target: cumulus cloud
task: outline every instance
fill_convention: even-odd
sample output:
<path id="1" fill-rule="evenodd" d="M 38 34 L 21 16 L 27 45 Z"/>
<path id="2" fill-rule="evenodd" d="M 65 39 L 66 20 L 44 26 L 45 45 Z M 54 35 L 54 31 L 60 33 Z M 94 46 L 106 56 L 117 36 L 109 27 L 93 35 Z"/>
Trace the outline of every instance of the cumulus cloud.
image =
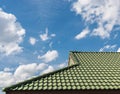
<path id="1" fill-rule="evenodd" d="M 29 38 L 29 42 L 31 45 L 35 45 L 35 44 L 37 40 L 35 38 L 31 37 Z"/>
<path id="2" fill-rule="evenodd" d="M 44 63 L 36 64 L 38 63 L 32 63 L 30 64 L 24 65 L 20 65 L 16 70 L 14 74 L 15 79 L 18 81 L 21 80 L 19 81 L 24 80 L 27 78 L 31 77 L 32 76 L 37 72 L 44 69 L 46 66 L 46 64 Z"/>
<path id="3" fill-rule="evenodd" d="M 115 51 L 115 48 L 118 46 L 116 45 L 106 45 L 98 51 L 101 51 L 99 52 L 108 51 Z"/>
<path id="4" fill-rule="evenodd" d="M 51 38 L 56 36 L 56 34 L 54 34 L 48 35 L 48 29 L 47 27 L 44 34 L 40 34 L 40 38 L 42 41 L 46 41 L 50 39 L 51 39 Z"/>
<path id="5" fill-rule="evenodd" d="M 41 74 L 44 74 L 54 71 L 54 68 L 52 66 L 48 66 L 48 68 L 44 70 Z"/>
<path id="6" fill-rule="evenodd" d="M 5 72 L 9 72 L 14 70 L 11 68 L 5 67 L 4 70 Z"/>
<path id="7" fill-rule="evenodd" d="M 14 54 L 22 51 L 22 47 L 19 45 L 23 40 L 23 38 L 25 34 L 25 29 L 23 28 L 22 27 L 18 21 L 17 23 L 17 19 L 13 14 L 4 12 L 1 8 L 0 11 L 0 31 L 1 29 L 0 34 L 0 53 L 4 53 L 6 55 Z"/>
<path id="8" fill-rule="evenodd" d="M 77 35 L 76 34 L 75 39 L 79 40 L 86 37 L 89 33 L 90 31 L 87 29 L 85 29 Z"/>
<path id="9" fill-rule="evenodd" d="M 2 87 L 13 84 L 14 82 L 15 84 L 15 80 L 12 73 L 10 72 L 0 71 L 0 87 Z"/>
<path id="10" fill-rule="evenodd" d="M 56 50 L 52 50 L 50 51 L 49 49 L 49 51 L 45 53 L 45 54 L 41 56 L 39 54 L 38 59 L 41 59 L 45 62 L 50 62 L 54 60 L 58 57 L 58 52 Z"/>
<path id="11" fill-rule="evenodd" d="M 17 82 L 19 82 L 27 79 L 33 76 L 38 73 L 39 73 L 45 69 L 46 71 L 47 66 L 49 70 L 50 69 L 52 70 L 51 66 L 49 69 L 48 65 L 44 63 L 36 64 L 38 63 L 33 63 L 29 64 L 19 65 L 14 72 L 9 71 L 12 69 L 8 68 L 5 68 L 4 71 L 0 71 L 0 87 L 3 87 L 8 86 Z"/>
<path id="12" fill-rule="evenodd" d="M 59 68 L 63 68 L 67 66 L 67 63 L 65 62 L 58 65 Z"/>
<path id="13" fill-rule="evenodd" d="M 109 38 L 111 33 L 114 28 L 114 26 L 119 25 L 120 25 L 120 0 L 93 0 L 95 1 L 91 0 L 77 0 L 77 1 L 73 3 L 72 11 L 74 11 L 77 13 L 75 14 L 81 15 L 85 22 L 85 24 L 89 25 L 89 27 L 92 25 L 96 24 L 96 27 L 93 27 L 90 35 L 94 36 L 98 36 L 102 38 L 102 39 Z"/>

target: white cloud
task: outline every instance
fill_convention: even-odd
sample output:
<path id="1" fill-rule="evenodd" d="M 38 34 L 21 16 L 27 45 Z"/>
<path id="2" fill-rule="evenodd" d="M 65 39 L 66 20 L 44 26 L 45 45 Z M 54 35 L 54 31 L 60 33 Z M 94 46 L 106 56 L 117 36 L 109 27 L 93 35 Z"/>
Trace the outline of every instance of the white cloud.
<path id="1" fill-rule="evenodd" d="M 48 28 L 46 28 L 45 33 L 40 35 L 40 37 L 42 41 L 45 41 L 49 39 L 48 34 Z"/>
<path id="2" fill-rule="evenodd" d="M 49 66 L 47 64 L 43 63 L 38 64 L 36 63 L 30 63 L 32 64 L 19 65 L 14 72 L 12 72 L 8 71 L 8 67 L 6 72 L 6 69 L 3 70 L 5 71 L 0 71 L 0 87 L 3 87 L 8 86 L 17 82 L 19 82 L 27 79 L 37 74 L 38 73 L 39 75 L 40 72 L 45 70 L 49 72 L 51 70 L 52 71 L 53 70 L 52 67 L 48 67 Z M 46 70 L 46 66 L 47 67 L 49 68 Z"/>
<path id="3" fill-rule="evenodd" d="M 21 81 L 26 79 L 27 78 L 31 77 L 32 76 L 37 72 L 44 69 L 46 66 L 46 64 L 42 63 L 38 64 L 36 63 L 32 63 L 30 64 L 24 65 L 20 65 L 16 70 L 14 74 L 14 76 L 17 81 Z"/>
<path id="4" fill-rule="evenodd" d="M 15 81 L 15 80 L 12 73 L 10 72 L 8 72 L 0 71 L 0 87 L 2 87 L 10 85 L 16 82 Z"/>
<path id="5" fill-rule="evenodd" d="M 37 40 L 35 38 L 31 37 L 30 37 L 29 41 L 31 45 L 35 45 L 35 44 Z"/>
<path id="6" fill-rule="evenodd" d="M 51 34 L 51 37 L 55 37 L 57 35 L 55 34 Z"/>
<path id="7" fill-rule="evenodd" d="M 45 54 L 41 56 L 39 54 L 38 59 L 41 59 L 45 62 L 50 62 L 54 60 L 58 57 L 58 52 L 56 50 L 52 50 L 50 51 L 49 49 L 49 51 L 45 53 Z"/>
<path id="8" fill-rule="evenodd" d="M 99 27 L 93 30 L 92 35 L 99 36 L 104 39 L 104 38 L 108 37 L 106 38 L 110 37 L 110 36 L 109 32 L 106 31 L 103 26 L 99 26 Z"/>
<path id="9" fill-rule="evenodd" d="M 94 24 L 97 24 L 97 27 L 93 28 L 92 29 L 91 35 L 94 36 L 98 36 L 102 38 L 102 39 L 109 38 L 111 33 L 114 28 L 115 25 L 120 25 L 120 0 L 93 0 L 95 1 L 91 0 L 77 0 L 77 1 L 73 3 L 73 5 L 72 10 L 76 12 L 76 14 L 81 15 L 82 17 L 85 21 L 88 27 L 89 24 L 89 27 Z"/>
<path id="10" fill-rule="evenodd" d="M 117 52 L 120 52 L 120 48 L 118 48 Z"/>
<path id="11" fill-rule="evenodd" d="M 7 68 L 4 68 L 5 73 L 6 72 L 13 71 L 13 69 L 11 68 L 5 67 Z"/>
<path id="12" fill-rule="evenodd" d="M 65 63 L 62 63 L 58 65 L 59 68 L 63 68 L 67 66 L 67 65 L 66 61 Z"/>
<path id="13" fill-rule="evenodd" d="M 44 70 L 41 74 L 44 74 L 54 71 L 54 68 L 52 66 L 48 66 L 48 68 Z"/>
<path id="14" fill-rule="evenodd" d="M 12 14 L 4 12 L 1 8 L 0 10 L 0 31 L 1 29 L 0 34 L 0 53 L 4 53 L 6 55 L 14 54 L 22 51 L 22 47 L 19 46 L 19 44 L 23 41 L 23 37 L 25 34 L 25 29 L 23 29 L 19 22 L 18 23 L 16 17 Z"/>
<path id="15" fill-rule="evenodd" d="M 79 40 L 80 39 L 84 38 L 91 32 L 87 29 L 85 29 L 77 35 L 76 34 L 75 39 Z"/>
<path id="16" fill-rule="evenodd" d="M 114 51 L 117 45 L 106 45 L 98 51 L 101 51 L 99 52 L 108 51 Z"/>
<path id="17" fill-rule="evenodd" d="M 52 38 L 50 37 L 55 37 L 57 35 L 55 34 L 48 35 L 48 29 L 47 27 L 44 34 L 40 34 L 40 38 L 42 41 L 46 41 L 50 39 Z"/>
<path id="18" fill-rule="evenodd" d="M 9 68 L 5 68 L 4 71 L 0 71 L 0 88 L 2 88 L 8 86 L 12 84 L 14 84 L 18 82 L 20 82 L 24 80 L 28 79 L 32 77 L 35 77 L 35 75 L 42 74 L 43 74 L 54 71 L 55 69 L 50 65 L 48 65 L 44 63 L 38 63 L 40 64 L 34 63 L 29 64 L 19 65 L 14 72 L 9 71 L 12 69 Z M 5 70 L 7 69 L 7 71 Z"/>

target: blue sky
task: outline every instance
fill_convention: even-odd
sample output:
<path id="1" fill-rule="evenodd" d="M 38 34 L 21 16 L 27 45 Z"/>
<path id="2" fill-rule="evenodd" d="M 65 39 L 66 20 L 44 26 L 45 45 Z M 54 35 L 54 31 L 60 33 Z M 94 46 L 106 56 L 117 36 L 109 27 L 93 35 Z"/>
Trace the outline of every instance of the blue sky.
<path id="1" fill-rule="evenodd" d="M 120 23 L 120 0 L 93 0 L 95 1 L 89 0 L 19 0 L 21 1 L 15 0 L 0 0 L 0 58 L 0 88 L 4 87 L 29 78 L 33 76 L 39 75 L 62 68 L 67 66 L 69 51 L 111 51 L 120 52 Z"/>

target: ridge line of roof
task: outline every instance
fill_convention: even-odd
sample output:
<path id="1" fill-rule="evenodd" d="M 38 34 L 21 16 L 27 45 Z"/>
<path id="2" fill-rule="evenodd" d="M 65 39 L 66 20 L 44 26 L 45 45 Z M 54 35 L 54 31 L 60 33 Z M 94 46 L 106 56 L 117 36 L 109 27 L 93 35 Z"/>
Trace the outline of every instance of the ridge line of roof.
<path id="1" fill-rule="evenodd" d="M 115 51 L 108 52 L 104 52 L 92 51 L 69 51 L 72 53 L 120 53 L 120 52 L 113 52 Z"/>
<path id="2" fill-rule="evenodd" d="M 27 83 L 31 81 L 37 80 L 38 79 L 43 78 L 49 75 L 51 75 L 55 73 L 59 72 L 63 70 L 71 68 L 75 66 L 76 66 L 80 65 L 78 63 L 71 66 L 68 66 L 64 68 L 56 70 L 52 72 L 41 75 L 27 80 L 20 82 L 11 86 L 9 86 L 5 88 L 2 89 L 2 91 L 6 91 L 10 89 L 11 88 L 13 88 L 19 85 Z"/>

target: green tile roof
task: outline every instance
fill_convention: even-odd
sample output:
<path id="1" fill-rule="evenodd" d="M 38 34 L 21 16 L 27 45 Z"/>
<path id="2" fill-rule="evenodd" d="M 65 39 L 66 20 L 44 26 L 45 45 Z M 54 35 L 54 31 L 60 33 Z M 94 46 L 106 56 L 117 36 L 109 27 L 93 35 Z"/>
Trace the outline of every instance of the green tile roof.
<path id="1" fill-rule="evenodd" d="M 3 90 L 6 91 L 13 90 L 11 91 L 18 90 L 83 90 L 106 89 L 120 89 L 120 53 L 116 52 L 70 52 L 70 57 L 73 61 L 75 65 L 70 64 L 71 63 L 69 59 L 69 66 L 70 65 L 72 65 L 54 72 L 43 75 L 17 84 L 6 88 Z"/>

